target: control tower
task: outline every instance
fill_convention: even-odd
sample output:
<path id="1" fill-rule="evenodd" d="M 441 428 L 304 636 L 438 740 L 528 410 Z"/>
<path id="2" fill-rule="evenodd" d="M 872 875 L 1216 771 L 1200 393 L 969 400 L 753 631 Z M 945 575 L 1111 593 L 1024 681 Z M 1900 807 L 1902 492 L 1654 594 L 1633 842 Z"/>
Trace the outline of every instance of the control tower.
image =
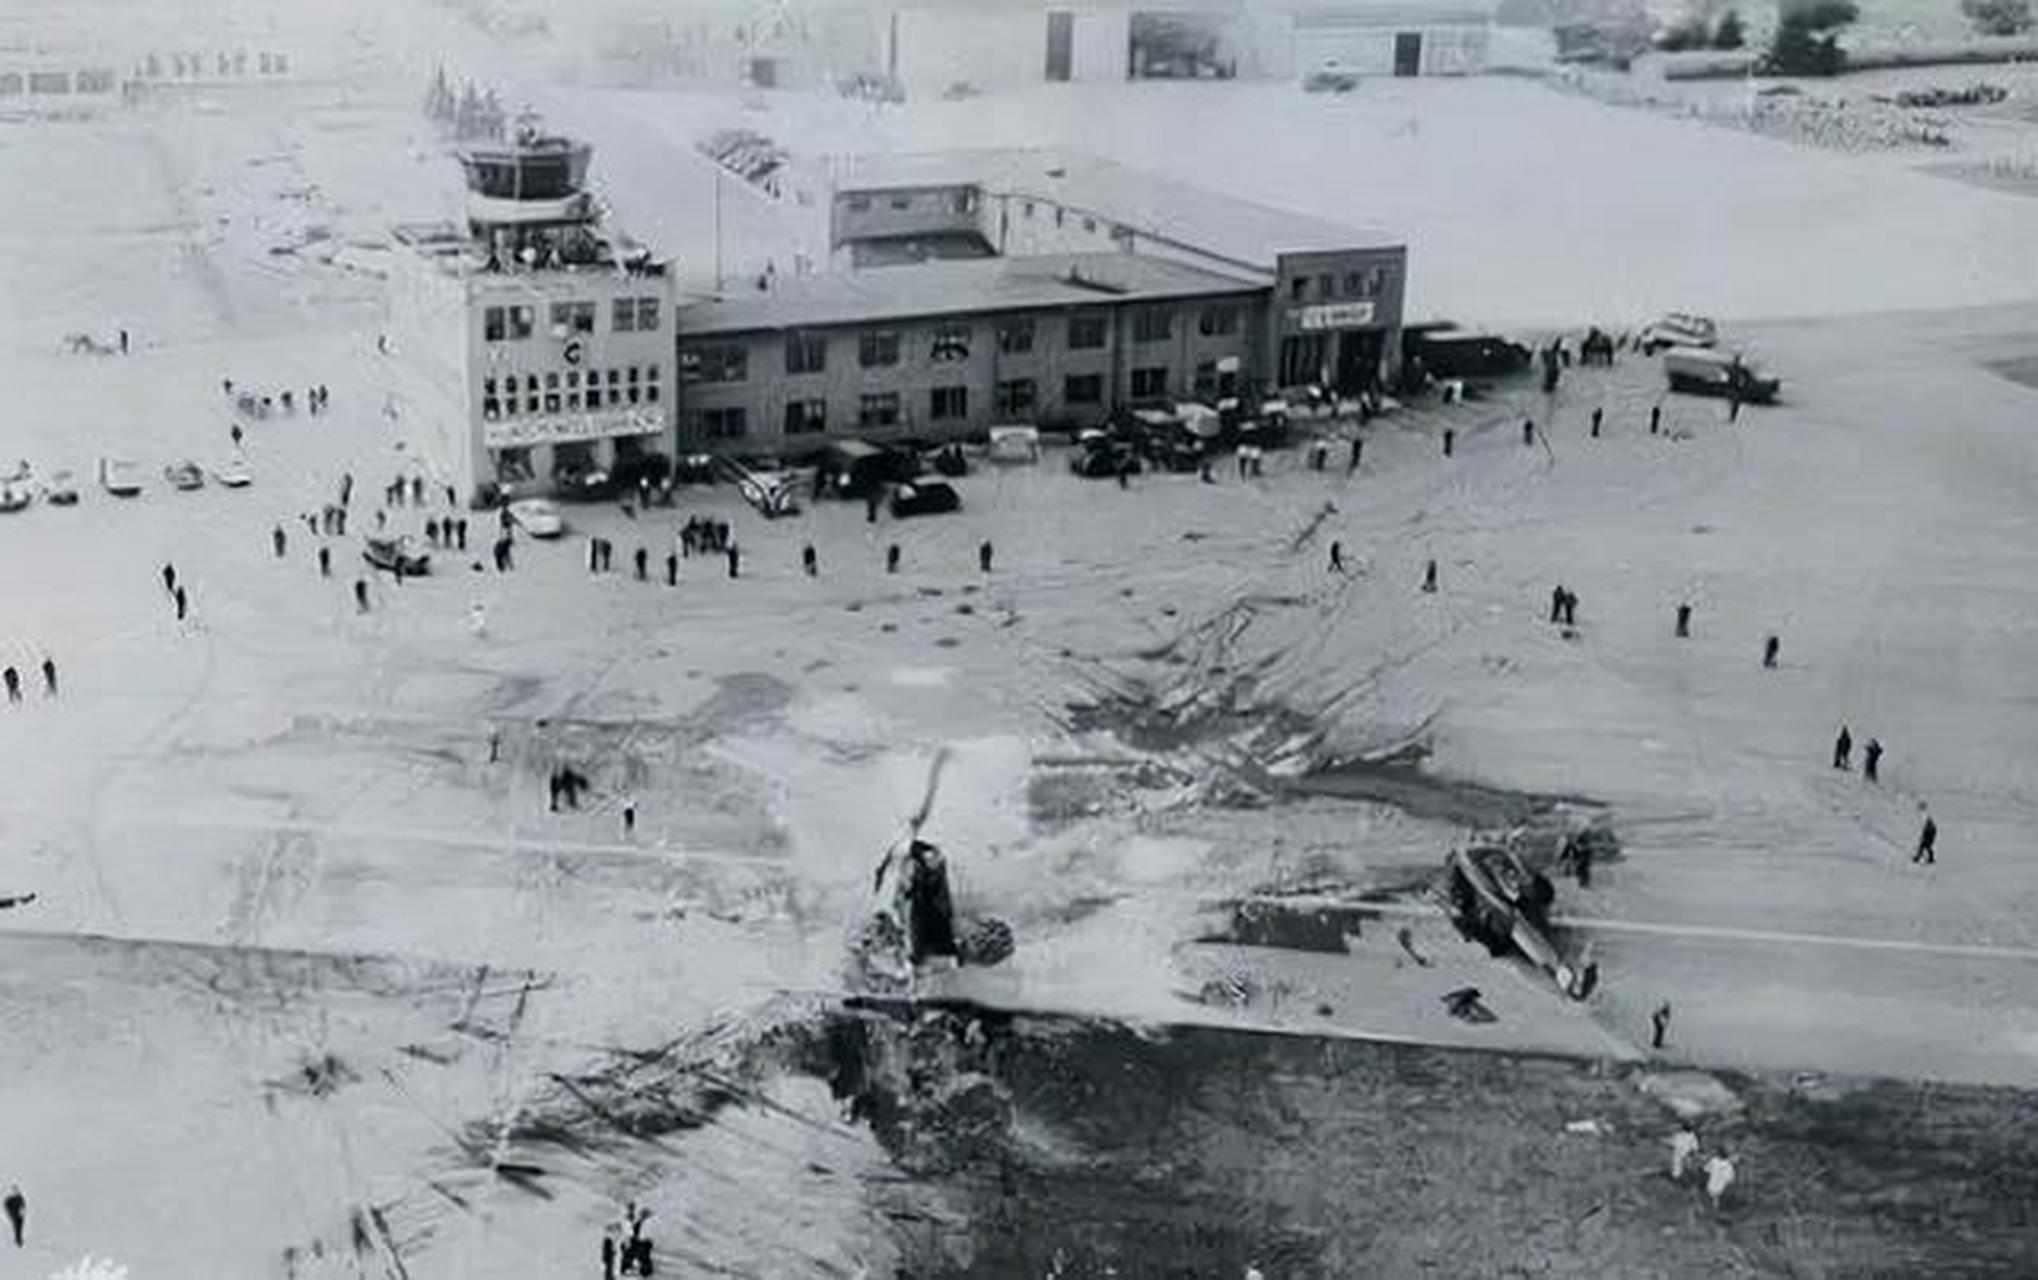
<path id="1" fill-rule="evenodd" d="M 543 133 L 526 116 L 509 142 L 465 146 L 456 153 L 466 184 L 465 225 L 399 226 L 395 236 L 412 252 L 392 302 L 391 359 L 405 418 L 436 471 L 479 502 L 543 493 L 595 497 L 670 463 L 674 364 L 672 280 L 664 262 L 606 225 L 601 205 L 586 186 L 594 150 L 585 142 Z"/>

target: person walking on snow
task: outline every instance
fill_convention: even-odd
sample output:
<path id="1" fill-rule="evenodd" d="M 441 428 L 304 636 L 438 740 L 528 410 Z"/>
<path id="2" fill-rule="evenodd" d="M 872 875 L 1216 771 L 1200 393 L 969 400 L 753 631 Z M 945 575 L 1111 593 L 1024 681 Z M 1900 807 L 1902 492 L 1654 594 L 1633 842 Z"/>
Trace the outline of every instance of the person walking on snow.
<path id="1" fill-rule="evenodd" d="M 58 681 L 56 667 L 52 658 L 46 656 L 41 662 L 41 669 L 44 680 L 46 697 L 53 698 L 58 695 Z"/>
<path id="2" fill-rule="evenodd" d="M 1669 1002 L 1664 1001 L 1651 1014 L 1651 1050 L 1663 1050 L 1672 1013 Z"/>
<path id="3" fill-rule="evenodd" d="M 803 568 L 807 576 L 812 577 L 818 576 L 818 563 L 817 552 L 813 544 L 809 543 L 803 546 L 802 553 L 802 560 Z"/>
<path id="4" fill-rule="evenodd" d="M 367 585 L 366 580 L 357 578 L 354 583 L 353 592 L 357 607 L 357 613 L 366 614 L 369 610 L 369 603 Z"/>
<path id="5" fill-rule="evenodd" d="M 1763 665 L 1765 669 L 1774 669 L 1777 665 L 1780 648 L 1780 638 L 1772 633 L 1765 639 L 1763 658 Z"/>
<path id="6" fill-rule="evenodd" d="M 1595 407 L 1592 413 L 1590 421 L 1590 436 L 1595 439 L 1600 437 L 1603 419 L 1603 407 Z"/>
<path id="7" fill-rule="evenodd" d="M 1437 563 L 1435 559 L 1428 559 L 1421 588 L 1424 593 L 1435 593 L 1437 589 Z"/>
<path id="8" fill-rule="evenodd" d="M 648 549 L 641 545 L 634 550 L 634 567 L 636 580 L 643 582 L 648 581 Z"/>
<path id="9" fill-rule="evenodd" d="M 177 583 L 177 576 L 174 566 L 170 564 L 164 564 L 162 571 L 162 578 L 165 586 L 166 592 L 174 594 Z"/>
<path id="10" fill-rule="evenodd" d="M 1850 768 L 1851 762 L 1852 738 L 1849 729 L 1843 724 L 1835 740 L 1833 752 L 1832 767 L 1838 770 L 1846 770 Z"/>
<path id="11" fill-rule="evenodd" d="M 1676 612 L 1675 635 L 1680 639 L 1689 637 L 1689 626 L 1692 614 L 1692 606 L 1688 603 L 1680 603 Z"/>
<path id="12" fill-rule="evenodd" d="M 1864 778 L 1871 783 L 1878 781 L 1879 773 L 1879 762 L 1884 750 L 1878 739 L 1871 737 L 1866 744 L 1864 750 Z"/>
<path id="13" fill-rule="evenodd" d="M 287 543 L 286 533 L 279 523 L 272 531 L 272 542 L 276 558 L 282 558 L 285 554 Z"/>
<path id="14" fill-rule="evenodd" d="M 979 563 L 981 572 L 988 573 L 992 571 L 994 550 L 992 542 L 987 539 L 980 544 L 979 551 Z"/>
<path id="15" fill-rule="evenodd" d="M 735 580 L 739 577 L 740 563 L 740 553 L 735 543 L 731 542 L 727 545 L 726 552 L 727 572 L 729 580 Z"/>
<path id="16" fill-rule="evenodd" d="M 185 586 L 180 585 L 175 588 L 174 595 L 174 601 L 177 620 L 181 622 L 186 619 L 188 606 L 188 599 Z"/>
<path id="17" fill-rule="evenodd" d="M 18 1185 L 10 1186 L 8 1194 L 0 1203 L 4 1208 L 17 1249 L 24 1247 L 25 1229 L 26 1200 Z"/>
<path id="18" fill-rule="evenodd" d="M 1349 475 L 1357 471 L 1361 464 L 1364 440 L 1356 436 L 1351 440 L 1348 459 L 1347 474 Z"/>
<path id="19" fill-rule="evenodd" d="M 679 558 L 677 554 L 668 552 L 665 559 L 666 580 L 669 587 L 676 586 L 678 578 Z"/>
<path id="20" fill-rule="evenodd" d="M 1341 541 L 1333 540 L 1329 550 L 1329 564 L 1332 572 L 1339 573 L 1344 572 L 1344 566 Z"/>
<path id="21" fill-rule="evenodd" d="M 1923 824 L 1912 860 L 1914 864 L 1936 865 L 1936 837 L 1938 828 L 1934 819 L 1928 813 Z"/>
<path id="22" fill-rule="evenodd" d="M 886 557 L 886 570 L 888 574 L 897 574 L 901 557 L 901 549 L 898 543 L 892 543 L 887 546 Z"/>
<path id="23" fill-rule="evenodd" d="M 10 703 L 17 704 L 21 702 L 19 673 L 15 667 L 10 665 L 0 672 L 0 680 L 4 680 L 7 698 Z"/>

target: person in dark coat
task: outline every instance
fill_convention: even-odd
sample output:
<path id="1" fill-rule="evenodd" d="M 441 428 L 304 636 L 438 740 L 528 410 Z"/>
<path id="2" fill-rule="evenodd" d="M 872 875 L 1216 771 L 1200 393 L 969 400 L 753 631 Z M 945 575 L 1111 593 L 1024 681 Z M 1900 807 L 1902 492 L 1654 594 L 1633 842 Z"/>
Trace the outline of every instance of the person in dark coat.
<path id="1" fill-rule="evenodd" d="M 1879 778 L 1879 763 L 1884 750 L 1878 739 L 1871 737 L 1866 744 L 1864 750 L 1864 778 L 1870 782 L 1877 782 Z"/>
<path id="2" fill-rule="evenodd" d="M 1649 432 L 1652 436 L 1660 433 L 1661 413 L 1661 405 L 1655 405 L 1651 407 Z"/>
<path id="3" fill-rule="evenodd" d="M 425 526 L 426 536 L 429 544 L 436 547 L 440 544 L 440 524 L 436 518 L 429 518 Z"/>
<path id="4" fill-rule="evenodd" d="M 600 561 L 600 538 L 591 536 L 588 543 L 587 567 L 590 574 L 598 573 Z"/>
<path id="5" fill-rule="evenodd" d="M 1670 1005 L 1666 1000 L 1651 1013 L 1651 1049 L 1661 1051 L 1665 1046 L 1665 1040 L 1672 1013 Z"/>
<path id="6" fill-rule="evenodd" d="M 1553 588 L 1549 619 L 1552 624 L 1562 622 L 1566 600 L 1566 590 L 1560 585 Z"/>
<path id="7" fill-rule="evenodd" d="M 935 956 L 958 957 L 952 898 L 944 858 L 936 847 L 924 841 L 915 840 L 909 845 L 904 890 L 907 899 L 911 962 L 916 966 Z"/>
<path id="8" fill-rule="evenodd" d="M 901 549 L 898 543 L 892 543 L 887 546 L 886 557 L 886 572 L 894 575 L 898 570 L 901 558 Z"/>
<path id="9" fill-rule="evenodd" d="M 725 553 L 727 564 L 727 572 L 729 579 L 734 580 L 739 577 L 740 565 L 740 553 L 737 547 L 732 543 L 727 546 Z"/>
<path id="10" fill-rule="evenodd" d="M 1832 767 L 1839 770 L 1846 770 L 1850 768 L 1851 761 L 1852 739 L 1849 729 L 1843 725 L 1840 729 L 1834 743 Z"/>
<path id="11" fill-rule="evenodd" d="M 1936 837 L 1938 828 L 1934 819 L 1928 814 L 1921 829 L 1913 862 L 1928 865 L 1936 865 Z"/>
<path id="12" fill-rule="evenodd" d="M 177 584 L 177 576 L 173 565 L 165 564 L 162 570 L 162 578 L 165 586 L 166 592 L 174 594 Z"/>
<path id="13" fill-rule="evenodd" d="M 0 674 L 0 681 L 4 681 L 8 702 L 17 704 L 21 702 L 20 683 L 20 677 L 18 671 L 14 666 L 9 665 Z"/>
<path id="14" fill-rule="evenodd" d="M 1453 456 L 1454 451 L 1455 433 L 1454 429 L 1446 429 L 1443 434 L 1443 455 L 1447 458 Z"/>
<path id="15" fill-rule="evenodd" d="M 1421 590 L 1426 593 L 1434 593 L 1437 589 L 1437 563 L 1435 559 L 1429 559 L 1426 564 Z"/>
<path id="16" fill-rule="evenodd" d="M 979 563 L 981 572 L 988 573 L 992 571 L 994 551 L 992 541 L 984 540 L 979 547 Z"/>
<path id="17" fill-rule="evenodd" d="M 1535 437 L 1535 425 L 1532 419 L 1525 419 L 1522 428 L 1523 445 L 1532 447 Z"/>
<path id="18" fill-rule="evenodd" d="M 322 545 L 318 548 L 317 557 L 321 577 L 330 577 L 330 569 L 331 553 L 329 545 Z"/>
<path id="19" fill-rule="evenodd" d="M 676 586 L 678 581 L 679 559 L 678 554 L 669 552 L 665 557 L 666 578 L 668 586 Z"/>
<path id="20" fill-rule="evenodd" d="M 601 1256 L 604 1280 L 616 1280 L 617 1274 L 618 1249 L 616 1240 L 613 1234 L 604 1234 L 601 1245 Z"/>
<path id="21" fill-rule="evenodd" d="M 180 585 L 175 588 L 174 599 L 177 620 L 182 621 L 186 619 L 188 608 L 188 599 L 185 586 Z"/>
<path id="22" fill-rule="evenodd" d="M 1680 603 L 1676 611 L 1675 634 L 1677 638 L 1689 638 L 1689 627 L 1692 614 L 1692 606 L 1688 603 Z"/>
<path id="23" fill-rule="evenodd" d="M 44 680 L 46 697 L 55 698 L 58 693 L 58 680 L 56 667 L 52 658 L 46 656 L 41 662 L 41 669 Z M 1879 747 L 1874 748 L 1879 751 Z"/>
<path id="24" fill-rule="evenodd" d="M 1358 470 L 1361 465 L 1364 441 L 1361 437 L 1354 436 L 1350 443 L 1347 471 L 1348 475 Z"/>
<path id="25" fill-rule="evenodd" d="M 26 1203 L 25 1197 L 18 1186 L 11 1186 L 7 1195 L 0 1203 L 4 1208 L 17 1248 L 25 1247 L 25 1225 Z"/>
<path id="26" fill-rule="evenodd" d="M 1780 638 L 1772 633 L 1766 638 L 1764 646 L 1763 667 L 1771 669 L 1776 667 L 1780 651 Z"/>
<path id="27" fill-rule="evenodd" d="M 809 543 L 802 548 L 802 562 L 804 571 L 810 578 L 818 575 L 818 561 L 817 552 L 813 544 Z"/>
<path id="28" fill-rule="evenodd" d="M 1341 541 L 1333 540 L 1329 550 L 1329 563 L 1331 571 L 1341 574 L 1344 570 L 1344 566 Z"/>
<path id="29" fill-rule="evenodd" d="M 357 613 L 366 614 L 369 610 L 369 603 L 367 585 L 366 580 L 357 578 L 354 583 L 353 592 L 357 606 Z"/>
<path id="30" fill-rule="evenodd" d="M 1599 438 L 1601 433 L 1603 418 L 1603 407 L 1596 407 L 1591 414 L 1590 425 L 1590 434 L 1592 438 Z"/>
<path id="31" fill-rule="evenodd" d="M 1565 587 L 1563 606 L 1565 626 L 1576 627 L 1576 609 L 1580 598 L 1573 592 Z"/>
<path id="32" fill-rule="evenodd" d="M 648 567 L 648 549 L 641 545 L 635 551 L 633 557 L 635 576 L 638 581 L 648 581 L 647 571 Z"/>

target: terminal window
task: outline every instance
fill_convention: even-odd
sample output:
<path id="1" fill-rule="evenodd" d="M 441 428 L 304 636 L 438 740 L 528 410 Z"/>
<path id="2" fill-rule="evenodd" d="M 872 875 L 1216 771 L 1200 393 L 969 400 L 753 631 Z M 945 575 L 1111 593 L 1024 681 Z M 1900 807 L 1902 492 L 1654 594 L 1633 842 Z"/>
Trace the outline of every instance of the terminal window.
<path id="1" fill-rule="evenodd" d="M 855 195 L 847 198 L 846 206 L 849 211 L 859 213 L 868 212 L 871 206 L 870 197 L 862 195 Z"/>
<path id="2" fill-rule="evenodd" d="M 1144 343 L 1166 341 L 1171 335 L 1171 310 L 1161 307 L 1153 307 L 1136 310 L 1134 318 L 1134 341 Z"/>
<path id="3" fill-rule="evenodd" d="M 631 332 L 635 330 L 636 313 L 635 298 L 617 298 L 612 300 L 612 318 L 611 327 L 614 332 Z"/>
<path id="4" fill-rule="evenodd" d="M 1102 402 L 1103 380 L 1100 374 L 1085 374 L 1066 376 L 1064 386 L 1064 402 L 1070 405 L 1094 405 Z"/>
<path id="5" fill-rule="evenodd" d="M 1000 352 L 1006 354 L 1024 354 L 1032 351 L 1035 331 L 1035 325 L 1033 319 L 1027 318 L 1005 322 L 998 327 L 998 347 Z"/>
<path id="6" fill-rule="evenodd" d="M 996 386 L 996 409 L 1001 416 L 1017 416 L 1031 413 L 1037 401 L 1036 384 L 1032 378 L 1001 380 Z"/>
<path id="7" fill-rule="evenodd" d="M 785 354 L 786 372 L 791 375 L 818 373 L 825 371 L 826 342 L 824 337 L 818 334 L 794 333 L 787 336 Z"/>
<path id="8" fill-rule="evenodd" d="M 939 326 L 934 332 L 929 358 L 936 362 L 960 361 L 969 359 L 970 345 L 970 332 L 968 326 Z"/>
<path id="9" fill-rule="evenodd" d="M 709 439 L 729 439 L 742 437 L 747 434 L 747 414 L 743 406 L 701 410 L 698 419 L 702 433 Z"/>
<path id="10" fill-rule="evenodd" d="M 636 300 L 636 329 L 641 332 L 656 332 L 660 326 L 660 310 L 659 299 L 655 297 L 641 297 Z"/>
<path id="11" fill-rule="evenodd" d="M 898 421 L 900 413 L 900 396 L 896 393 L 874 393 L 863 395 L 860 400 L 858 420 L 860 425 L 866 427 L 895 425 Z"/>
<path id="12" fill-rule="evenodd" d="M 1134 398 L 1156 398 L 1165 396 L 1168 391 L 1168 369 L 1164 366 L 1134 368 L 1131 373 L 1131 393 Z"/>
<path id="13" fill-rule="evenodd" d="M 561 405 L 561 397 L 556 391 L 547 393 L 544 397 L 544 413 L 556 413 L 560 411 Z"/>
<path id="14" fill-rule="evenodd" d="M 506 309 L 499 306 L 492 306 L 485 309 L 484 316 L 484 336 L 486 341 L 497 342 L 504 341 L 507 335 Z"/>
<path id="15" fill-rule="evenodd" d="M 514 340 L 522 340 L 530 338 L 534 330 L 535 320 L 534 309 L 527 305 L 515 305 L 508 308 L 509 339 Z"/>
<path id="16" fill-rule="evenodd" d="M 1199 332 L 1205 336 L 1229 336 L 1237 331 L 1239 319 L 1238 308 L 1230 306 L 1211 306 L 1203 309 L 1199 322 Z"/>
<path id="17" fill-rule="evenodd" d="M 863 333 L 859 340 L 859 361 L 862 368 L 886 367 L 895 365 L 899 362 L 900 348 L 900 334 L 896 331 L 879 331 Z"/>
<path id="18" fill-rule="evenodd" d="M 591 303 L 583 302 L 554 303 L 550 311 L 553 328 L 560 333 L 593 334 L 595 327 L 595 306 Z"/>
<path id="19" fill-rule="evenodd" d="M 747 347 L 737 344 L 700 347 L 682 356 L 682 380 L 707 383 L 740 382 L 747 380 Z"/>
<path id="20" fill-rule="evenodd" d="M 930 417 L 937 421 L 966 417 L 968 412 L 967 386 L 946 386 L 930 389 Z"/>
<path id="21" fill-rule="evenodd" d="M 787 436 L 823 433 L 826 427 L 826 402 L 820 398 L 788 401 L 785 410 L 784 432 Z"/>
<path id="22" fill-rule="evenodd" d="M 1070 317 L 1068 327 L 1068 346 L 1072 349 L 1101 349 L 1106 343 L 1107 323 L 1105 315 L 1093 313 L 1076 313 Z"/>

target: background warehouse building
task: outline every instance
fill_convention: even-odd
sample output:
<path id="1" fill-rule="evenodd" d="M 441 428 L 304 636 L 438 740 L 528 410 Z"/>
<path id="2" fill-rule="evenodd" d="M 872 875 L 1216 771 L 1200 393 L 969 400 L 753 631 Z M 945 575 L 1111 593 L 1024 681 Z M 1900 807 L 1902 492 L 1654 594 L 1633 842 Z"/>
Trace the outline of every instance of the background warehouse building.
<path id="1" fill-rule="evenodd" d="M 960 83 L 985 91 L 1043 82 L 1089 82 L 1147 78 L 1300 78 L 1326 68 L 1379 76 L 1475 74 L 1485 69 L 1495 5 L 1488 0 L 1325 0 L 1313 4 L 1278 0 L 1175 0 L 1151 7 L 1110 0 L 918 0 L 879 13 L 886 70 L 914 95 L 936 94 Z"/>
<path id="2" fill-rule="evenodd" d="M 1322 384 L 1353 394 L 1392 376 L 1402 316 L 1407 250 L 1395 237 L 1298 216 L 1146 175 L 1106 161 L 1050 151 L 983 151 L 859 160 L 841 165 L 830 216 L 836 271 L 779 283 L 772 290 L 682 306 L 679 319 L 682 447 L 779 447 L 832 434 L 929 439 L 980 435 L 991 425 L 1017 422 L 1068 428 L 1097 424 L 1118 409 Z"/>

